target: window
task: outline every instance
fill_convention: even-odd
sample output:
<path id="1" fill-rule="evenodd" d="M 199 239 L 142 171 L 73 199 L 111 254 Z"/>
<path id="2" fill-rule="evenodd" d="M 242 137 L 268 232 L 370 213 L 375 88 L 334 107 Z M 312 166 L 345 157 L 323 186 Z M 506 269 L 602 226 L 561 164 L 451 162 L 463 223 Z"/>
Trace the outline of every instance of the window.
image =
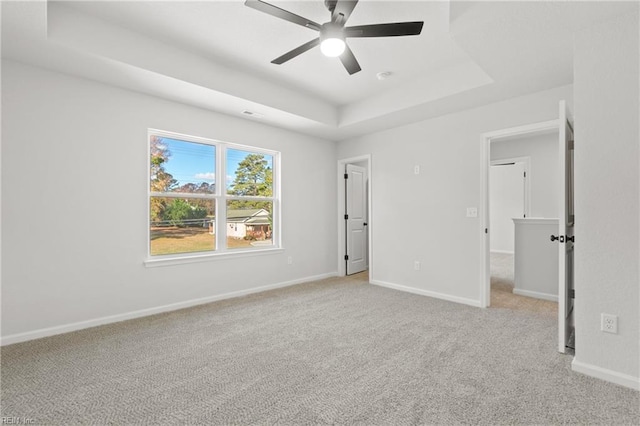
<path id="1" fill-rule="evenodd" d="M 278 214 L 279 202 L 277 187 L 279 153 L 262 149 L 153 130 L 149 132 L 149 256 L 157 258 L 208 254 L 235 253 L 278 247 Z"/>

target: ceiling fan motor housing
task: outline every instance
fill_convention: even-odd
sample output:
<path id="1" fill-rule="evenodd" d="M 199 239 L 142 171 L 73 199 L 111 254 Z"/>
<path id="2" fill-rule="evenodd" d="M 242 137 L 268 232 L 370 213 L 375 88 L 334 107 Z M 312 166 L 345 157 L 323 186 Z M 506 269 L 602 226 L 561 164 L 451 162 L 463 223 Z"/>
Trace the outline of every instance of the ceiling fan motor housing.
<path id="1" fill-rule="evenodd" d="M 336 23 L 330 22 L 321 25 L 320 36 L 320 40 L 321 42 L 327 39 L 334 39 L 332 38 L 338 39 L 345 40 L 343 28 L 342 26 Z"/>

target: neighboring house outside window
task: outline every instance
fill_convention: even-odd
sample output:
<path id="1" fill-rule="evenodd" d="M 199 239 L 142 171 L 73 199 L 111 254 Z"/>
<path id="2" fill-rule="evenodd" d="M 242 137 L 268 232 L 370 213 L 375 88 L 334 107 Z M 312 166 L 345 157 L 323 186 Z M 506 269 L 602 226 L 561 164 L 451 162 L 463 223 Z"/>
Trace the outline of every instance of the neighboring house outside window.
<path id="1" fill-rule="evenodd" d="M 269 217 L 269 212 L 264 209 L 248 209 L 244 210 L 227 210 L 227 221 L 229 224 L 230 230 L 227 236 L 237 238 L 259 241 L 264 241 L 268 246 L 270 243 L 272 229 Z"/>
<path id="2" fill-rule="evenodd" d="M 279 237 L 279 195 L 277 190 L 279 173 L 279 152 L 161 131 L 149 130 L 149 137 L 149 256 L 154 257 L 172 257 L 208 253 L 228 253 L 278 247 Z"/>

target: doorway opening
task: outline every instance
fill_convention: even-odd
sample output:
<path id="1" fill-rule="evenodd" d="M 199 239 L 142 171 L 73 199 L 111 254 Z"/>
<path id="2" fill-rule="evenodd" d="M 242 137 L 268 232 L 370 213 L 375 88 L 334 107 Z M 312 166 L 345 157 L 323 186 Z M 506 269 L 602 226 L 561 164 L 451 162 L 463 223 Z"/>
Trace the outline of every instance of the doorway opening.
<path id="1" fill-rule="evenodd" d="M 371 155 L 364 155 L 338 161 L 338 266 L 338 272 L 340 276 L 351 275 L 368 272 L 370 280 L 371 274 L 373 253 L 371 241 L 372 227 L 371 190 Z"/>
<path id="2" fill-rule="evenodd" d="M 514 224 L 514 286 L 513 293 L 534 301 L 541 298 L 546 304 L 550 300 L 557 300 L 556 306 L 558 321 L 558 350 L 562 353 L 575 347 L 570 342 L 573 329 L 573 245 L 574 241 L 573 232 L 573 129 L 566 103 L 562 100 L 559 104 L 559 119 L 482 134 L 482 211 L 483 215 L 481 256 L 482 260 L 482 275 L 480 292 L 481 306 L 488 307 L 492 304 L 491 291 L 491 269 L 492 211 L 490 195 L 491 169 L 494 147 L 503 142 L 552 134 L 549 140 L 550 146 L 558 155 L 551 161 L 557 168 L 554 173 L 549 167 L 540 166 L 532 160 L 530 166 L 530 197 L 527 210 L 528 217 L 511 217 Z M 543 207 L 534 185 L 534 175 L 537 182 L 541 178 L 546 188 L 556 192 L 549 197 L 548 205 Z M 542 287 L 532 288 L 530 282 Z M 511 141 L 504 146 L 512 145 Z M 511 152 L 510 158 L 516 153 Z"/>
<path id="3" fill-rule="evenodd" d="M 490 144 L 491 163 L 489 176 L 490 302 L 491 307 L 531 311 L 555 317 L 557 310 L 558 272 L 557 257 L 557 247 L 549 242 L 549 235 L 557 232 L 558 208 L 558 193 L 557 182 L 559 178 L 558 155 L 558 132 L 554 131 L 494 141 Z M 510 157 L 510 155 L 524 155 L 525 157 Z M 530 173 L 533 166 L 535 173 Z"/>
<path id="4" fill-rule="evenodd" d="M 482 306 L 489 307 L 491 303 L 491 257 L 495 258 L 494 273 L 499 281 L 504 281 L 504 287 L 513 286 L 513 267 L 515 248 L 515 229 L 514 218 L 531 218 L 531 180 L 532 168 L 530 155 L 522 147 L 522 142 L 531 137 L 550 135 L 558 132 L 558 120 L 551 121 L 497 131 L 483 135 L 483 172 L 484 229 L 485 237 L 482 252 L 484 270 L 483 285 L 481 297 Z M 556 176 L 555 183 L 560 178 Z"/>
<path id="5" fill-rule="evenodd" d="M 520 155 L 524 153 L 528 153 L 527 144 L 505 144 L 511 140 L 500 141 L 500 147 L 496 147 L 497 142 L 492 143 L 496 149 L 491 150 L 489 174 L 489 211 L 490 247 L 490 306 L 495 307 L 524 309 L 529 306 L 522 306 L 515 290 L 514 277 L 515 229 L 513 218 L 525 218 L 530 216 L 529 209 L 531 196 L 528 176 L 531 162 L 530 157 L 510 157 L 506 154 L 516 153 Z"/>

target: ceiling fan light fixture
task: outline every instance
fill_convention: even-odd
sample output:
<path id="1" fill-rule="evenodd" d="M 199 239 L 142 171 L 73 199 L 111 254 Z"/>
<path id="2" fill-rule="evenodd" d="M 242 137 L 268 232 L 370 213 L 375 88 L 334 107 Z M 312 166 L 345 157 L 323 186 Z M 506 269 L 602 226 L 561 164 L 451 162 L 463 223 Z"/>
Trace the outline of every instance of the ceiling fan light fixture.
<path id="1" fill-rule="evenodd" d="M 356 37 L 376 37 L 416 36 L 421 33 L 424 21 L 386 23 L 352 26 L 346 27 L 345 25 L 359 0 L 325 0 L 324 4 L 331 14 L 331 20 L 322 25 L 318 23 L 261 0 L 245 0 L 245 5 L 252 8 L 275 17 L 298 25 L 319 32 L 319 37 L 305 43 L 271 61 L 271 63 L 280 65 L 320 45 L 321 51 L 325 56 L 338 58 L 350 76 L 362 70 L 351 49 L 346 44 L 345 39 Z"/>
<path id="2" fill-rule="evenodd" d="M 337 57 L 341 55 L 344 51 L 346 46 L 345 41 L 339 38 L 327 38 L 322 41 L 320 47 L 323 54 L 328 57 Z"/>
<path id="3" fill-rule="evenodd" d="M 339 56 L 344 52 L 346 47 L 344 34 L 343 33 L 343 28 L 338 24 L 331 22 L 329 22 L 322 25 L 320 32 L 320 49 L 323 54 L 328 57 L 335 57 Z"/>

